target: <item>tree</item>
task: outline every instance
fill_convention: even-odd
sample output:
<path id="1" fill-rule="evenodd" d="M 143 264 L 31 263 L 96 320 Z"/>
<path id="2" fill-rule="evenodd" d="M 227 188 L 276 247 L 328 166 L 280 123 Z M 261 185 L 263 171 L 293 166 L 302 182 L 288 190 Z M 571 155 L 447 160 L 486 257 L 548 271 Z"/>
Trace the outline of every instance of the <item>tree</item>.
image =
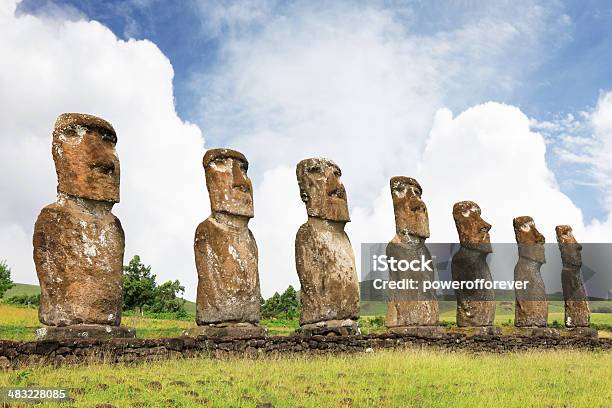
<path id="1" fill-rule="evenodd" d="M 151 273 L 151 267 L 143 265 L 140 261 L 140 257 L 136 254 L 127 266 L 123 266 L 123 309 L 133 309 L 138 308 L 141 314 L 145 305 L 153 303 L 156 295 L 156 284 L 155 282 L 156 276 Z"/>
<path id="2" fill-rule="evenodd" d="M 7 264 L 5 260 L 0 261 L 0 298 L 4 297 L 7 290 L 11 289 L 15 285 L 11 279 L 11 269 Z"/>
<path id="3" fill-rule="evenodd" d="M 275 292 L 273 296 L 264 302 L 262 306 L 262 318 L 277 318 L 294 319 L 299 315 L 300 307 L 298 295 L 294 288 L 290 285 L 281 296 L 278 292 Z"/>
<path id="4" fill-rule="evenodd" d="M 149 305 L 147 305 L 147 310 L 157 313 L 168 312 L 177 313 L 181 315 L 186 313 L 184 308 L 185 300 L 176 295 L 183 294 L 185 289 L 178 280 L 173 281 L 168 281 L 155 288 L 155 294 L 153 302 Z"/>
<path id="5" fill-rule="evenodd" d="M 286 318 L 291 319 L 297 318 L 299 314 L 300 306 L 297 293 L 294 288 L 290 285 L 286 290 L 281 296 L 281 311 L 285 316 Z"/>

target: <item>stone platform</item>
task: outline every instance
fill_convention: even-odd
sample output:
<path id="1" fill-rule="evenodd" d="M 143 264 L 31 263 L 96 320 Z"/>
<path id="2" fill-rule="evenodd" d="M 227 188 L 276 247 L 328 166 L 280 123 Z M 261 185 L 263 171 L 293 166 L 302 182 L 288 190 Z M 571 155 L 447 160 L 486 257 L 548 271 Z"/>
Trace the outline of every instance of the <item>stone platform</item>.
<path id="1" fill-rule="evenodd" d="M 82 339 L 101 339 L 124 338 L 135 338 L 136 333 L 134 328 L 122 326 L 114 326 L 90 324 L 79 324 L 81 325 L 57 326 L 46 326 L 36 330 L 36 340 L 43 340 Z"/>
<path id="2" fill-rule="evenodd" d="M 267 329 L 257 324 L 247 323 L 219 323 L 194 327 L 183 332 L 183 336 L 194 338 L 203 339 L 227 338 L 240 339 L 259 339 L 267 337 Z"/>
<path id="3" fill-rule="evenodd" d="M 35 365 L 86 364 L 93 362 L 116 363 L 130 363 L 176 358 L 214 358 L 237 357 L 257 358 L 263 356 L 319 355 L 324 354 L 374 352 L 385 349 L 407 349 L 411 348 L 486 353 L 519 352 L 529 350 L 587 350 L 612 353 L 612 339 L 577 336 L 537 337 L 514 335 L 479 335 L 471 336 L 446 331 L 439 337 L 426 337 L 418 335 L 388 333 L 341 336 L 302 336 L 298 335 L 284 336 L 271 336 L 264 339 L 237 339 L 228 337 L 209 339 L 185 337 L 150 339 L 118 338 L 104 340 L 85 338 L 23 342 L 0 340 L 0 369 L 9 369 Z"/>
<path id="4" fill-rule="evenodd" d="M 392 333 L 403 335 L 407 335 L 418 336 L 429 338 L 435 338 L 442 337 L 445 333 L 445 328 L 442 326 L 395 326 L 393 327 L 388 327 L 387 330 Z"/>
<path id="5" fill-rule="evenodd" d="M 342 336 L 357 335 L 361 333 L 358 324 L 358 322 L 350 319 L 345 320 L 331 320 L 308 324 L 301 325 L 296 331 L 296 334 L 304 336 L 313 336 L 317 335 L 326 336 Z"/>

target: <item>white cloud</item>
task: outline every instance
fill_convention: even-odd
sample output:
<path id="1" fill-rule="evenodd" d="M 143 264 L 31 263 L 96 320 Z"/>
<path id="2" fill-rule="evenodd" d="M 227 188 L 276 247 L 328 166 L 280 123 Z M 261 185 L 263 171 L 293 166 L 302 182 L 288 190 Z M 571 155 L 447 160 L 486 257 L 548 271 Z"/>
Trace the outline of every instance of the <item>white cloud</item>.
<path id="1" fill-rule="evenodd" d="M 457 235 L 452 217 L 452 206 L 456 201 L 469 200 L 477 202 L 481 207 L 484 219 L 492 224 L 491 237 L 494 242 L 514 242 L 512 218 L 526 214 L 533 217 L 539 230 L 544 234 L 548 242 L 556 242 L 554 227 L 560 224 L 570 224 L 576 226 L 576 236 L 582 236 L 582 213 L 566 195 L 560 192 L 553 174 L 548 168 L 545 159 L 546 145 L 542 136 L 530 130 L 528 117 L 516 107 L 490 102 L 469 109 L 455 117 L 446 109 L 440 110 L 436 115 L 419 170 L 419 177 L 424 186 L 426 199 L 430 209 L 432 240 L 440 242 L 453 242 L 457 240 Z"/>
<path id="2" fill-rule="evenodd" d="M 181 121 L 174 110 L 172 85 L 173 69 L 167 58 L 149 41 L 122 41 L 117 39 L 109 29 L 94 21 L 67 21 L 56 14 L 42 18 L 26 15 L 15 17 L 15 1 L 0 2 L 0 58 L 3 62 L 0 78 L 0 98 L 4 103 L 0 115 L 0 188 L 4 195 L 0 203 L 0 258 L 6 258 L 12 267 L 14 281 L 37 283 L 32 257 L 31 239 L 34 222 L 41 208 L 55 199 L 56 178 L 51 155 L 51 130 L 56 117 L 63 112 L 85 112 L 103 117 L 113 124 L 119 136 L 117 148 L 122 167 L 121 202 L 115 206 L 114 213 L 121 219 L 126 235 L 126 261 L 134 254 L 139 253 L 145 262 L 152 264 L 160 279 L 178 279 L 186 285 L 188 296 L 194 298 L 196 277 L 192 245 L 196 225 L 208 215 L 208 204 L 201 161 L 204 148 L 200 130 L 195 126 Z"/>

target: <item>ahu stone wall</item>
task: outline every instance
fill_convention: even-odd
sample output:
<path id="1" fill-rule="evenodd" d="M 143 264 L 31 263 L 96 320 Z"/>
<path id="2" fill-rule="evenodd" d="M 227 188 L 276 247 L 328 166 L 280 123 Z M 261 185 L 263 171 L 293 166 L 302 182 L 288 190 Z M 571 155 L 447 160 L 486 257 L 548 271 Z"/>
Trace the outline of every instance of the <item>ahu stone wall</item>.
<path id="1" fill-rule="evenodd" d="M 27 365 L 51 365 L 80 364 L 94 362 L 116 363 L 121 362 L 140 362 L 173 358 L 188 358 L 199 357 L 220 358 L 234 356 L 255 358 L 259 357 L 303 354 L 316 355 L 332 353 L 364 353 L 375 352 L 385 349 L 422 348 L 455 351 L 502 353 L 528 350 L 565 349 L 578 349 L 596 351 L 612 351 L 612 339 L 605 338 L 601 339 L 575 336 L 568 337 L 482 335 L 470 336 L 460 333 L 447 332 L 432 337 L 413 335 L 388 333 L 365 335 L 333 336 L 271 336 L 264 339 L 246 339 L 224 338 L 201 340 L 186 336 L 173 338 L 149 339 L 119 339 L 99 340 L 93 339 L 49 340 L 26 342 L 20 342 L 4 340 L 0 341 L 0 368 L 7 369 L 16 368 Z"/>

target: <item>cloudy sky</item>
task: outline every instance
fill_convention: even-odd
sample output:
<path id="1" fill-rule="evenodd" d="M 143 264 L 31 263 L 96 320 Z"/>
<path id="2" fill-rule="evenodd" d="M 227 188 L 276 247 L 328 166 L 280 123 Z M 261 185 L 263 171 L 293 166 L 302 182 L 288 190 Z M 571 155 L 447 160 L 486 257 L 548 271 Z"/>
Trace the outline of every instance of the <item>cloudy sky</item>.
<path id="1" fill-rule="evenodd" d="M 295 179 L 294 165 L 303 157 L 322 156 L 335 160 L 342 168 L 353 221 L 346 227 L 358 256 L 361 242 L 386 242 L 395 234 L 388 179 L 396 174 L 417 177 L 430 212 L 431 242 L 457 241 L 451 211 L 453 202 L 469 199 L 479 202 L 494 242 L 513 242 L 512 217 L 531 214 L 548 242 L 555 242 L 554 225 L 571 224 L 582 242 L 611 242 L 612 231 L 612 6 L 606 2 L 504 1 L 306 1 L 288 2 L 259 0 L 166 2 L 161 0 L 95 1 L 0 0 L 0 192 L 0 259 L 7 259 L 16 282 L 38 283 L 32 259 L 31 234 L 39 210 L 55 200 L 56 179 L 51 154 L 51 128 L 61 112 L 86 112 L 108 119 L 116 127 L 122 170 L 121 201 L 114 209 L 126 232 L 126 260 L 138 253 L 161 279 L 178 279 L 186 286 L 187 298 L 194 299 L 196 279 L 192 245 L 195 226 L 210 214 L 201 160 L 205 148 L 228 147 L 243 151 L 251 163 L 249 173 L 255 188 L 255 219 L 250 222 L 260 250 L 260 275 L 264 297 L 298 282 L 293 259 L 294 234 L 306 217 Z"/>

